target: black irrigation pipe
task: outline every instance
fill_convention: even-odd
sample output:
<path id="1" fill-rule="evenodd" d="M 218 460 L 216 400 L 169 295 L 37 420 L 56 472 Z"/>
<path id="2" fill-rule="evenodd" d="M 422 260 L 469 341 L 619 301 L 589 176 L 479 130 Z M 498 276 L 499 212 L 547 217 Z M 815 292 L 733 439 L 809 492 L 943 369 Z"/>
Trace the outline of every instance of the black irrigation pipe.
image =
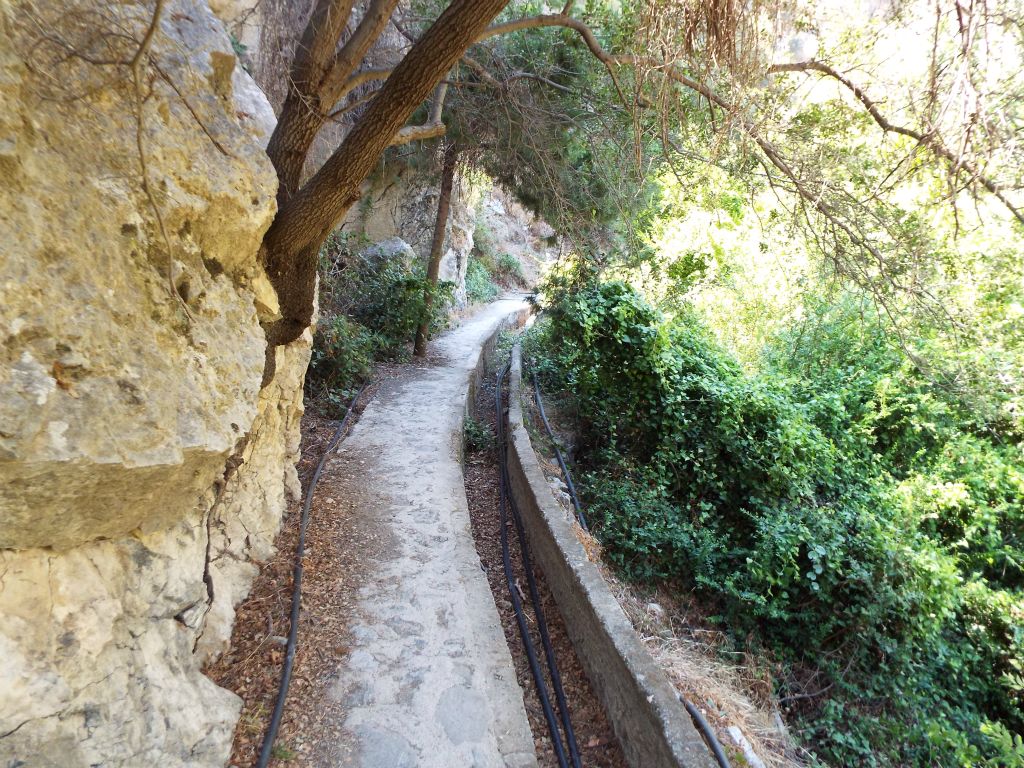
<path id="1" fill-rule="evenodd" d="M 563 457 L 546 415 L 544 408 L 537 376 L 534 371 L 532 378 L 534 386 L 536 403 L 544 426 L 553 446 L 557 462 L 561 470 L 579 523 L 585 532 L 589 530 L 570 472 Z"/>
<path id="2" fill-rule="evenodd" d="M 265 735 L 257 764 L 257 768 L 266 768 L 272 756 L 272 750 L 283 715 L 285 702 L 290 684 L 296 649 L 301 597 L 301 588 L 306 530 L 315 490 L 322 471 L 331 452 L 337 447 L 341 440 L 356 403 L 367 386 L 363 385 L 355 395 L 335 433 L 321 457 L 308 486 L 301 514 L 300 527 L 293 578 L 293 588 L 290 617 L 290 626 L 280 684 L 270 724 Z"/>
<path id="3" fill-rule="evenodd" d="M 496 377 L 495 396 L 496 424 L 500 478 L 500 532 L 504 571 L 520 634 L 552 739 L 552 743 L 560 768 L 568 768 L 565 750 L 533 643 L 530 637 L 523 608 L 513 577 L 507 525 L 509 509 L 515 523 L 525 573 L 550 676 L 555 693 L 572 767 L 581 768 L 580 756 L 553 648 L 541 605 L 520 513 L 511 495 L 507 467 L 507 440 L 504 424 L 504 410 L 502 400 L 502 383 L 510 368 L 510 364 L 506 364 Z"/>
<path id="4" fill-rule="evenodd" d="M 724 752 L 723 748 L 712 728 L 698 708 L 694 704 L 684 697 L 680 697 L 682 700 L 687 711 L 695 723 L 701 730 L 708 745 L 721 768 L 730 768 L 730 763 Z"/>
<path id="5" fill-rule="evenodd" d="M 561 469 L 580 524 L 584 530 L 589 530 L 586 523 L 575 489 L 569 469 L 564 461 L 544 411 L 537 375 L 532 373 L 536 401 L 541 418 L 554 447 L 556 458 Z M 721 768 L 730 768 L 730 764 L 722 746 L 713 729 L 696 706 L 684 697 L 680 696 L 688 713 L 701 731 L 708 746 Z"/>

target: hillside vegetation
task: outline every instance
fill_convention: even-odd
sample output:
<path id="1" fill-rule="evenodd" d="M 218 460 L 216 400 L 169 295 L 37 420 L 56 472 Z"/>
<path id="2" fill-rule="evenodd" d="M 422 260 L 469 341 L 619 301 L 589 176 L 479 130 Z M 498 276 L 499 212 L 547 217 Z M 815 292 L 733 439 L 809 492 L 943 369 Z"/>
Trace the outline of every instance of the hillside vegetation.
<path id="1" fill-rule="evenodd" d="M 1024 99 L 1020 3 L 903 2 L 884 4 L 592 0 L 567 3 L 559 14 L 542 2 L 506 3 L 491 26 L 467 39 L 464 57 L 415 117 L 458 152 L 460 163 L 496 181 L 558 231 L 559 265 L 548 274 L 541 301 L 548 315 L 529 340 L 529 356 L 547 388 L 559 391 L 575 406 L 584 489 L 596 533 L 612 562 L 626 577 L 695 597 L 707 619 L 728 632 L 736 649 L 763 658 L 774 672 L 772 693 L 811 762 L 846 766 L 1024 766 L 1024 228 L 1020 106 Z M 339 361 L 338 382 L 356 379 L 347 368 L 388 345 L 377 336 L 403 302 L 385 297 L 385 315 L 354 305 L 320 339 L 339 351 L 313 361 L 316 377 Z M 481 231 L 464 277 L 470 301 L 491 299 L 504 266 Z M 405 20 L 409 40 L 424 40 L 444 3 L 426 2 Z M 376 118 L 389 91 L 382 88 L 365 113 Z M 380 149 L 388 163 L 406 149 Z"/>
<path id="2" fill-rule="evenodd" d="M 550 388 L 574 392 L 583 442 L 590 516 L 611 560 L 635 580 L 669 583 L 695 592 L 741 644 L 768 654 L 783 664 L 778 696 L 819 758 L 842 765 L 1018 765 L 1022 752 L 1009 736 L 1024 729 L 1024 633 L 1021 629 L 1024 594 L 1024 490 L 1019 423 L 990 424 L 917 370 L 848 296 L 819 308 L 806 325 L 787 326 L 766 342 L 755 370 L 746 371 L 695 310 L 664 316 L 622 281 L 592 284 L 557 302 L 531 350 Z"/>

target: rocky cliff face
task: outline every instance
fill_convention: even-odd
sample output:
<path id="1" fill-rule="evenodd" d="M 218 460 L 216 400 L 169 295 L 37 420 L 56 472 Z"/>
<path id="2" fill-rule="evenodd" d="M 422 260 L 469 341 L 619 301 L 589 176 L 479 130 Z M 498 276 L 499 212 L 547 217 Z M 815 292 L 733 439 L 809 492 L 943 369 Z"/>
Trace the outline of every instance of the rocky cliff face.
<path id="1" fill-rule="evenodd" d="M 384 173 L 367 185 L 363 201 L 352 208 L 340 226 L 348 233 L 358 233 L 373 243 L 399 238 L 410 246 L 424 267 L 428 259 L 436 218 L 439 193 L 440 173 L 426 174 L 409 168 L 398 172 Z M 466 180 L 458 178 L 453 189 L 446 236 L 438 278 L 455 283 L 455 303 L 460 307 L 466 303 L 465 278 L 469 257 L 473 249 L 479 194 L 474 194 Z"/>
<path id="2" fill-rule="evenodd" d="M 261 147 L 272 129 L 273 113 L 257 86 L 236 65 L 230 39 L 203 0 L 168 0 L 136 80 L 129 62 L 150 23 L 152 4 L 0 2 L 0 477 L 0 764 L 35 766 L 222 765 L 226 760 L 239 702 L 200 674 L 203 662 L 225 648 L 236 605 L 248 591 L 258 560 L 268 555 L 289 495 L 298 492 L 295 470 L 309 338 L 278 351 L 277 377 L 260 391 L 265 341 L 258 321 L 276 313 L 276 298 L 257 260 L 258 245 L 275 212 L 276 177 Z"/>

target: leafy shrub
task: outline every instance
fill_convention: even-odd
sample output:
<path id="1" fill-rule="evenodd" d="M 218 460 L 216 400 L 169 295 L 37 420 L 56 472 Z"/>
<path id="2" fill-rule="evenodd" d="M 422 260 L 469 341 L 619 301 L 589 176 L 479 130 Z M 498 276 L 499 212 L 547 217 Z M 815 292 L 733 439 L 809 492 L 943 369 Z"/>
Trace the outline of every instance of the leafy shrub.
<path id="1" fill-rule="evenodd" d="M 343 315 L 355 320 L 376 334 L 380 349 L 379 357 L 393 357 L 401 354 L 412 340 L 421 321 L 428 319 L 433 333 L 443 327 L 453 298 L 454 284 L 442 280 L 434 290 L 432 305 L 427 318 L 426 294 L 429 285 L 420 267 L 409 267 L 399 258 L 369 260 L 360 255 L 368 244 L 364 236 L 335 232 L 328 237 L 320 251 L 320 310 L 326 318 Z"/>
<path id="2" fill-rule="evenodd" d="M 494 272 L 497 268 L 497 257 L 494 236 L 489 227 L 484 221 L 478 220 L 475 227 L 474 233 L 472 257 L 476 259 L 490 272 Z"/>
<path id="3" fill-rule="evenodd" d="M 492 278 L 491 274 L 480 260 L 470 258 L 467 267 L 465 282 L 466 286 L 467 298 L 470 303 L 485 303 L 493 300 L 498 295 L 499 291 Z"/>
<path id="4" fill-rule="evenodd" d="M 333 232 L 320 251 L 320 308 L 322 315 L 314 337 L 310 370 L 307 380 L 310 393 L 326 402 L 329 411 L 341 415 L 360 383 L 369 376 L 374 362 L 381 359 L 399 357 L 407 353 L 420 323 L 426 318 L 432 334 L 444 326 L 453 296 L 453 283 L 443 281 L 434 288 L 431 309 L 427 310 L 426 297 L 429 284 L 420 271 L 408 268 L 401 260 L 391 259 L 369 262 L 358 254 L 367 246 L 364 238 Z"/>
<path id="5" fill-rule="evenodd" d="M 465 442 L 467 449 L 472 452 L 486 452 L 494 449 L 495 443 L 495 436 L 491 428 L 486 424 L 471 417 L 467 417 L 464 422 L 464 426 L 463 430 Z"/>
<path id="6" fill-rule="evenodd" d="M 506 282 L 517 285 L 525 285 L 525 278 L 521 264 L 517 258 L 511 254 L 505 253 L 500 256 L 497 262 L 497 267 L 496 272 Z"/>
<path id="7" fill-rule="evenodd" d="M 386 355 L 395 356 L 414 338 L 417 327 L 424 319 L 428 319 L 433 333 L 442 326 L 452 300 L 454 284 L 445 280 L 437 285 L 429 313 L 426 306 L 426 294 L 429 284 L 421 273 L 408 270 L 399 262 L 389 261 L 377 268 L 364 270 L 354 278 L 353 289 L 358 293 L 359 301 L 352 309 L 352 315 L 367 327 L 372 328 L 381 340 Z"/>
<path id="8" fill-rule="evenodd" d="M 325 394 L 332 411 L 344 410 L 344 405 L 354 395 L 360 383 L 369 376 L 380 340 L 367 329 L 343 316 L 339 316 L 318 325 L 314 337 L 309 373 L 307 379 L 311 388 Z"/>
<path id="9" fill-rule="evenodd" d="M 757 375 L 748 374 L 690 312 L 668 320 L 624 283 L 608 282 L 565 293 L 550 311 L 551 321 L 527 346 L 541 377 L 577 393 L 591 518 L 611 560 L 631 578 L 697 588 L 739 637 L 756 638 L 793 669 L 811 669 L 816 695 L 784 683 L 778 693 L 821 758 L 842 765 L 974 765 L 1014 751 L 1004 733 L 1024 730 L 1024 602 L 1021 588 L 1023 488 L 1019 444 L 998 445 L 969 431 L 970 421 L 876 336 L 841 321 L 811 345 L 780 337 Z"/>

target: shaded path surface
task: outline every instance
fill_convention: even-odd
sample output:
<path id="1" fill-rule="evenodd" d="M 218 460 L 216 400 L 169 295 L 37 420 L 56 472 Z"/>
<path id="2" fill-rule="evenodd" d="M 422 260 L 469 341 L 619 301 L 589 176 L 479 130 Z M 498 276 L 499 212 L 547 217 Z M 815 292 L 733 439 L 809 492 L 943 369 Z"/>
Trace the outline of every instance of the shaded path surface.
<path id="1" fill-rule="evenodd" d="M 493 599 L 474 547 L 460 461 L 461 428 L 469 383 L 483 344 L 504 318 L 526 306 L 519 300 L 507 299 L 492 304 L 457 329 L 434 342 L 431 350 L 439 360 L 386 383 L 366 408 L 356 426 L 324 469 L 332 497 L 351 499 L 350 541 L 339 542 L 341 548 L 357 547 L 365 577 L 355 585 L 338 584 L 339 591 L 353 590 L 338 602 L 349 606 L 347 652 L 338 660 L 329 695 L 338 708 L 342 722 L 338 735 L 321 740 L 316 765 L 370 768 L 425 768 L 462 766 L 528 768 L 536 765 L 533 743 L 519 688 Z"/>

